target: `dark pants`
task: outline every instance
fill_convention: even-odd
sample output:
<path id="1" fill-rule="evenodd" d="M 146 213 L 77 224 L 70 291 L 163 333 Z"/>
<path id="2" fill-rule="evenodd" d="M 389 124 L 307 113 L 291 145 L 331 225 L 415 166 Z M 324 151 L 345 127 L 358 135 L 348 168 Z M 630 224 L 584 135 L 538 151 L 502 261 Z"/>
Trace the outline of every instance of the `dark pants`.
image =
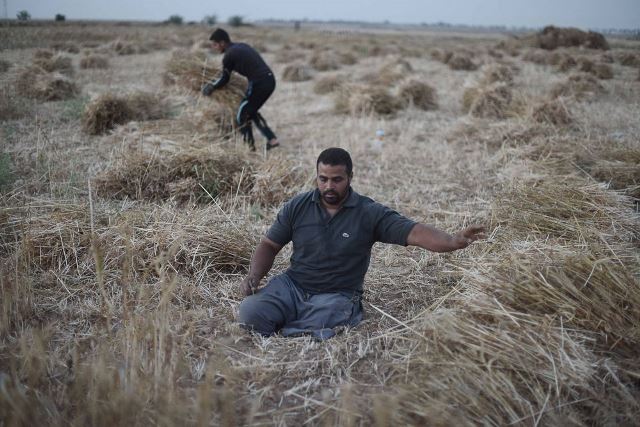
<path id="1" fill-rule="evenodd" d="M 252 149 L 255 149 L 255 141 L 253 135 L 251 122 L 253 122 L 265 138 L 269 141 L 277 137 L 269 127 L 266 121 L 258 111 L 268 99 L 275 90 L 275 78 L 271 73 L 260 80 L 249 82 L 247 90 L 243 99 L 238 109 L 236 119 L 245 142 L 247 142 Z"/>
<path id="2" fill-rule="evenodd" d="M 308 294 L 300 288 L 285 273 L 272 278 L 266 286 L 255 294 L 247 297 L 243 300 L 239 308 L 239 322 L 243 327 L 266 336 L 271 335 L 279 331 L 283 336 L 289 336 L 303 334 L 310 334 L 319 339 L 328 339 L 335 335 L 334 327 L 341 326 L 356 326 L 362 319 L 362 310 L 360 296 L 353 292 L 345 292 L 314 294 Z"/>

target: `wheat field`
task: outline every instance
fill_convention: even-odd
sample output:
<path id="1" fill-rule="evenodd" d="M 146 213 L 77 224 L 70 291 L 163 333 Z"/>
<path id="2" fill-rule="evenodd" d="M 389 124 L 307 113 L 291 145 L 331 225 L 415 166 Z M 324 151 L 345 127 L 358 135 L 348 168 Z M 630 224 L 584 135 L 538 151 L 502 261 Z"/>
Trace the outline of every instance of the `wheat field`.
<path id="1" fill-rule="evenodd" d="M 3 46 L 0 73 L 0 425 L 338 425 L 342 426 L 465 425 L 637 425 L 640 413 L 640 41 L 608 38 L 608 49 L 577 47 L 541 49 L 529 38 L 495 33 L 445 32 L 425 29 L 381 30 L 331 26 L 295 29 L 257 25 L 229 30 L 233 40 L 249 42 L 261 52 L 276 74 L 277 90 L 261 111 L 282 142 L 277 151 L 263 152 L 263 139 L 256 133 L 257 153 L 250 152 L 235 131 L 234 110 L 244 86 L 241 78 L 209 99 L 196 90 L 219 70 L 221 57 L 206 50 L 209 27 L 70 22 L 0 27 Z M 286 199 L 314 187 L 315 161 L 322 148 L 345 147 L 354 159 L 354 189 L 416 220 L 453 232 L 473 222 L 488 226 L 488 238 L 450 255 L 376 243 L 365 283 L 364 323 L 322 343 L 306 338 L 261 337 L 244 332 L 234 321 L 251 253 Z M 276 260 L 271 276 L 287 269 L 291 248 L 287 245 Z"/>

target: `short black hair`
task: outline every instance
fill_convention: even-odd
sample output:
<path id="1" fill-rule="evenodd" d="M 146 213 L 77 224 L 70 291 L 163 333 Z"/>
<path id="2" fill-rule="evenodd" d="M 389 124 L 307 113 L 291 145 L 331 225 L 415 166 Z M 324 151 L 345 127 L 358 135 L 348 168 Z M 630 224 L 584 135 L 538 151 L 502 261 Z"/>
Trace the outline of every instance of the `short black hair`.
<path id="1" fill-rule="evenodd" d="M 324 164 L 333 166 L 344 165 L 346 170 L 347 175 L 350 177 L 352 176 L 352 167 L 353 169 L 352 160 L 350 155 L 345 149 L 334 147 L 329 148 L 321 152 L 317 160 L 316 169 L 321 162 Z"/>
<path id="2" fill-rule="evenodd" d="M 209 39 L 211 41 L 219 42 L 223 41 L 227 43 L 230 43 L 230 38 L 228 33 L 224 30 L 220 28 L 217 28 L 211 35 Z"/>

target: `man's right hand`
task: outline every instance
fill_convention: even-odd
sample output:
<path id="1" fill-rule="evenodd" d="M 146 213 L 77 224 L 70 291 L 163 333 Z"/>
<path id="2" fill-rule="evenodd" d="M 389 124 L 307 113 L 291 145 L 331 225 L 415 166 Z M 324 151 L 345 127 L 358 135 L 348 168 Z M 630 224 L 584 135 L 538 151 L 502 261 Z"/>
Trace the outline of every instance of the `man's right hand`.
<path id="1" fill-rule="evenodd" d="M 246 296 L 252 295 L 256 292 L 259 285 L 260 281 L 248 276 L 242 281 L 240 286 L 242 293 Z"/>

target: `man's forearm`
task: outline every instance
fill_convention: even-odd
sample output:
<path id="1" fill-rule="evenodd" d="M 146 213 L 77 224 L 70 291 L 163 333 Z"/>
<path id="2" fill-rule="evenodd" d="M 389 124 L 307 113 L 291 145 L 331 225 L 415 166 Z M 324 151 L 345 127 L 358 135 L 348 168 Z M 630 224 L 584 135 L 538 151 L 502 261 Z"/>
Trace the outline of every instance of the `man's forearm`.
<path id="1" fill-rule="evenodd" d="M 410 245 L 418 246 L 434 252 L 449 252 L 466 247 L 468 244 L 464 239 L 458 236 L 447 233 L 432 226 L 423 224 L 416 224 L 412 229 L 407 239 L 407 243 Z"/>
<path id="2" fill-rule="evenodd" d="M 252 279 L 258 282 L 269 272 L 272 266 L 279 249 L 262 240 L 258 245 L 252 257 L 250 265 L 250 270 L 248 276 Z"/>

